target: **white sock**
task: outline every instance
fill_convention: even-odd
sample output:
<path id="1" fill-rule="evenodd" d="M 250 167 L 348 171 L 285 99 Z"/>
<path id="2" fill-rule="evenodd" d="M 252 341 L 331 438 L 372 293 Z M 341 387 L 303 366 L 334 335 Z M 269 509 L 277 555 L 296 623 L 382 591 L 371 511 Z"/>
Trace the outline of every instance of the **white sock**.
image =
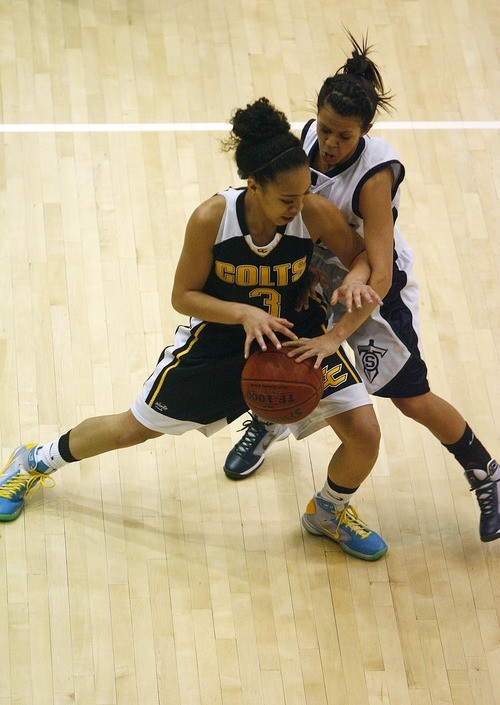
<path id="1" fill-rule="evenodd" d="M 333 503 L 336 511 L 342 511 L 348 506 L 356 490 L 339 492 L 331 488 L 327 480 L 319 493 L 320 496 L 327 501 Z"/>
<path id="2" fill-rule="evenodd" d="M 32 449 L 33 454 L 33 458 L 37 465 L 36 469 L 40 471 L 49 474 L 62 467 L 67 463 L 61 456 L 59 452 L 59 437 L 51 442 L 39 445 Z"/>

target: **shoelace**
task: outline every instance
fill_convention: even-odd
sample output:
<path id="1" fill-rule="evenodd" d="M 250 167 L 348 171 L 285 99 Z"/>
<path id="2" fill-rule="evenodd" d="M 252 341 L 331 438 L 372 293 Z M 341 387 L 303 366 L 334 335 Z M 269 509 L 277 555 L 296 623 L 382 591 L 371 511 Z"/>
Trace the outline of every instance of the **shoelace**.
<path id="1" fill-rule="evenodd" d="M 12 500 L 24 498 L 33 487 L 32 496 L 43 487 L 51 488 L 55 486 L 56 482 L 51 476 L 43 473 L 35 472 L 28 474 L 21 474 L 13 477 L 0 488 L 0 497 Z M 15 495 L 24 491 L 19 497 Z"/>
<path id="2" fill-rule="evenodd" d="M 361 521 L 355 509 L 350 504 L 340 512 L 336 512 L 334 513 L 337 524 L 337 529 L 334 535 L 335 538 L 339 538 L 339 528 L 341 524 L 343 524 L 357 534 L 363 539 L 367 538 L 372 533 Z"/>
<path id="3" fill-rule="evenodd" d="M 494 490 L 498 481 L 491 481 L 491 482 L 476 489 L 476 496 L 482 512 L 486 516 L 494 514 L 496 511 L 496 504 L 494 494 L 495 494 Z"/>
<path id="4" fill-rule="evenodd" d="M 265 423 L 259 420 L 255 415 L 251 414 L 251 418 L 244 421 L 242 426 L 241 431 L 245 431 L 243 438 L 237 443 L 234 449 L 234 452 L 241 456 L 245 455 L 252 447 L 254 443 L 259 437 L 262 432 L 265 431 Z"/>

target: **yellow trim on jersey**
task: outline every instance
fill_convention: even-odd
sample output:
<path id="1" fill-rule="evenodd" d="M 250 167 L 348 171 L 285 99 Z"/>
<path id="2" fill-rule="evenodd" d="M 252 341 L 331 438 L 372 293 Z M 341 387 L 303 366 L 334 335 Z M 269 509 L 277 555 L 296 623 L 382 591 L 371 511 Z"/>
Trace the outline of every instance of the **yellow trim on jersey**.
<path id="1" fill-rule="evenodd" d="M 353 377 L 360 384 L 362 380 L 356 370 L 352 365 L 349 359 L 345 355 L 342 347 L 339 347 L 336 352 L 341 361 Z M 328 327 L 323 323 L 321 326 L 325 335 L 328 331 Z M 326 312 L 326 305 L 325 310 Z"/>
<path id="2" fill-rule="evenodd" d="M 174 356 L 177 362 L 171 364 L 166 367 L 159 379 L 153 396 L 148 404 L 148 406 L 152 407 L 164 383 L 167 373 L 178 366 L 181 362 L 181 358 L 189 352 L 197 341 L 200 333 L 206 327 L 207 323 L 205 322 L 200 324 L 193 336 L 191 341 L 187 348 Z"/>
<path id="3" fill-rule="evenodd" d="M 348 370 L 357 381 L 360 382 L 362 381 L 360 377 L 357 372 L 348 359 L 345 355 L 342 348 L 340 346 L 336 353 Z"/>
<path id="4" fill-rule="evenodd" d="M 349 359 L 345 355 L 342 347 L 339 347 L 336 352 L 341 361 L 345 366 L 350 373 L 358 383 L 361 383 L 362 381 L 356 370 L 352 365 Z M 327 327 L 323 323 L 322 328 L 324 333 L 327 333 L 328 331 Z"/>

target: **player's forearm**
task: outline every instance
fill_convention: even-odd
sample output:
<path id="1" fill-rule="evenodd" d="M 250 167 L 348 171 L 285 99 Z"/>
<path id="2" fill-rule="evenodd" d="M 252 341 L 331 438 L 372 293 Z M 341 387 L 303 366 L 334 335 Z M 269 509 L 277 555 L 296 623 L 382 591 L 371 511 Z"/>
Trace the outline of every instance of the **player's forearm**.
<path id="1" fill-rule="evenodd" d="M 172 305 L 179 313 L 215 323 L 234 325 L 241 324 L 244 318 L 244 310 L 247 305 L 234 302 L 224 301 L 200 291 L 185 291 L 180 295 L 172 296 Z"/>
<path id="2" fill-rule="evenodd" d="M 371 269 L 366 251 L 364 251 L 356 257 L 344 279 L 344 284 L 350 282 L 359 282 L 364 284 L 368 283 L 380 297 L 382 299 L 386 296 L 392 284 L 392 267 L 386 267 L 382 270 L 378 267 Z"/>
<path id="3" fill-rule="evenodd" d="M 375 302 L 371 304 L 365 301 L 360 309 L 354 309 L 350 312 L 346 312 L 339 320 L 332 329 L 328 331 L 325 335 L 329 337 L 336 349 L 349 338 L 352 333 L 372 314 L 379 304 Z"/>
<path id="4" fill-rule="evenodd" d="M 364 284 L 368 283 L 372 274 L 371 268 L 369 264 L 366 251 L 363 251 L 357 256 L 351 264 L 347 273 L 344 278 L 344 283 L 349 282 L 358 282 Z"/>

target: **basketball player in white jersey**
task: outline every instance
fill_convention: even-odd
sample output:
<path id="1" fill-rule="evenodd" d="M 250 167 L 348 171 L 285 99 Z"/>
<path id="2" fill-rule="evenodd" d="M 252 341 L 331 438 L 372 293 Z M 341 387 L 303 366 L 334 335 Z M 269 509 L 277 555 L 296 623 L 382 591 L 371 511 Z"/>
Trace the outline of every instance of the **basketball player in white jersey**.
<path id="1" fill-rule="evenodd" d="M 317 119 L 305 124 L 301 139 L 311 165 L 312 192 L 321 194 L 337 205 L 348 221 L 364 238 L 372 273 L 369 282 L 385 303 L 348 338 L 355 355 L 357 369 L 370 393 L 391 399 L 402 413 L 424 425 L 460 463 L 471 488 L 476 494 L 480 509 L 480 537 L 484 542 L 500 538 L 500 468 L 455 408 L 430 390 L 420 344 L 417 285 L 413 273 L 413 252 L 403 239 L 397 225 L 401 183 L 406 172 L 395 149 L 382 139 L 368 136 L 378 108 L 389 109 L 391 97 L 385 92 L 378 68 L 368 56 L 370 50 L 365 39 L 360 46 L 349 33 L 352 44 L 352 55 L 336 74 L 326 79 L 319 93 L 317 103 Z M 228 455 L 225 465 L 226 474 L 233 479 L 251 474 L 263 463 L 265 449 L 284 434 L 280 427 L 265 425 L 257 419 L 252 419 L 243 438 Z M 321 244 L 316 246 L 313 261 L 329 284 L 326 294 L 342 281 L 345 271 L 335 256 Z M 319 365 L 329 349 L 328 335 L 321 338 L 290 343 L 299 360 L 315 354 Z M 336 326 L 329 333 L 332 344 L 337 344 Z"/>

